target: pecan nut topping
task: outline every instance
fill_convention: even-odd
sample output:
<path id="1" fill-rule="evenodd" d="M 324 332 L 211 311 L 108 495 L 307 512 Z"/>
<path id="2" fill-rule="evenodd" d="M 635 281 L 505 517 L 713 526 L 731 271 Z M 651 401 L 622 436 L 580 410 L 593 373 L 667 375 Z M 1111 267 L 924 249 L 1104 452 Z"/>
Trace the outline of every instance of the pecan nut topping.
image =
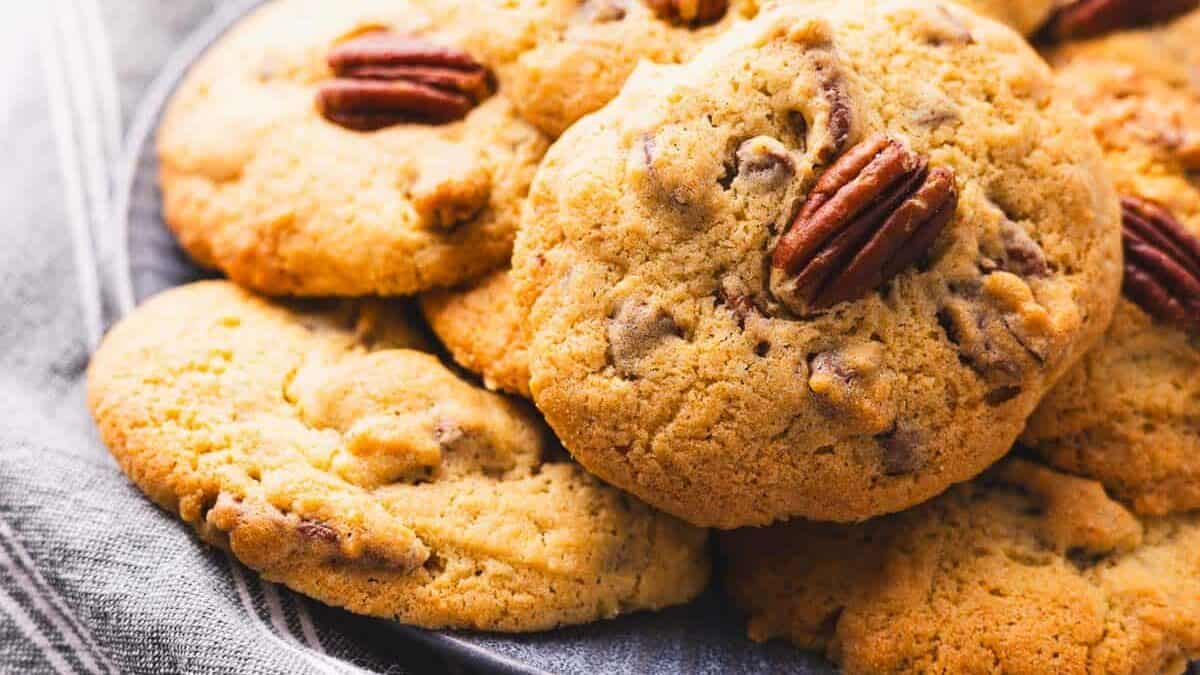
<path id="1" fill-rule="evenodd" d="M 1162 22 L 1200 6 L 1200 0 L 1074 0 L 1062 6 L 1051 18 L 1043 29 L 1041 34 L 1049 41 L 1061 41 L 1091 37 L 1120 29 Z"/>
<path id="2" fill-rule="evenodd" d="M 728 0 L 643 0 L 660 18 L 671 21 L 695 26 L 716 22 L 724 16 L 728 8 Z"/>
<path id="3" fill-rule="evenodd" d="M 459 120 L 491 93 L 492 79 L 488 69 L 462 50 L 388 32 L 376 31 L 337 45 L 330 50 L 327 60 L 336 77 L 320 86 L 317 96 L 318 109 L 331 122 L 356 131 L 371 131 L 406 122 L 438 124 Z"/>
<path id="4" fill-rule="evenodd" d="M 958 197 L 954 171 L 946 167 L 929 168 L 927 160 L 885 135 L 876 135 L 857 145 L 836 161 L 816 183 L 791 225 L 778 242 L 772 254 L 771 289 L 778 299 L 799 315 L 807 316 L 842 302 L 860 299 L 918 261 L 955 214 Z"/>
<path id="5" fill-rule="evenodd" d="M 1200 333 L 1200 239 L 1188 233 L 1178 221 L 1163 207 L 1142 199 L 1127 197 L 1122 199 L 1123 213 L 1123 240 L 1126 259 L 1125 264 L 1124 293 L 1155 318 L 1177 324 L 1189 332 Z"/>

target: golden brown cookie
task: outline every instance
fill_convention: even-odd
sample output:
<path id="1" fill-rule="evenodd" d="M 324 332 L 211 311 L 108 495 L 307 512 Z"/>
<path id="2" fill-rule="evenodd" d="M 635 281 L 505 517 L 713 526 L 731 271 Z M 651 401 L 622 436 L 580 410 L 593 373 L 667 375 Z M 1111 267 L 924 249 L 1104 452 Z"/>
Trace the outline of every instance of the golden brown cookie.
<path id="1" fill-rule="evenodd" d="M 597 482 L 573 464 L 547 458 L 548 434 L 532 414 L 512 401 L 460 381 L 433 356 L 411 348 L 416 340 L 399 305 L 379 303 L 273 305 L 226 282 L 204 282 L 168 291 L 149 301 L 110 333 L 90 365 L 88 400 L 103 438 L 126 473 L 153 500 L 194 527 L 204 540 L 227 549 L 266 577 L 332 605 L 420 626 L 527 631 L 612 617 L 622 612 L 658 608 L 687 600 L 703 589 L 709 573 L 704 534 Z"/>
<path id="2" fill-rule="evenodd" d="M 406 294 L 467 280 L 507 263 L 522 201 L 547 140 L 521 117 L 502 87 L 496 92 L 489 64 L 454 41 L 450 30 L 409 0 L 277 0 L 252 14 L 215 45 L 193 69 L 170 103 L 158 139 L 165 217 L 187 251 L 203 265 L 219 268 L 240 284 L 271 294 L 322 295 Z"/>
<path id="3" fill-rule="evenodd" d="M 620 99 L 571 128 L 548 153 L 535 180 L 513 258 L 516 293 L 529 318 L 531 389 L 534 400 L 577 460 L 600 477 L 696 524 L 728 528 L 796 516 L 849 522 L 910 507 L 977 473 L 1007 452 L 1042 395 L 1104 330 L 1118 295 L 1120 264 L 1118 205 L 1095 142 L 1069 105 L 1055 97 L 1050 71 L 1018 35 L 957 6 L 909 0 L 784 3 L 731 30 L 684 66 L 648 68 L 631 79 Z"/>
<path id="4" fill-rule="evenodd" d="M 502 270 L 491 274 L 466 287 L 429 293 L 421 296 L 421 308 L 431 327 L 457 362 L 465 368 L 480 375 L 488 388 L 529 397 L 527 339 L 523 332 L 525 322 L 515 300 L 510 270 Z"/>
<path id="5" fill-rule="evenodd" d="M 426 0 L 441 22 L 458 27 L 460 42 L 495 65 L 499 79 L 524 117 L 548 134 L 557 137 L 579 118 L 596 110 L 615 97 L 638 62 L 677 63 L 686 60 L 696 49 L 738 22 L 757 13 L 760 0 Z"/>
<path id="6" fill-rule="evenodd" d="M 1072 98 L 1099 138 L 1119 192 L 1127 198 L 1125 211 L 1127 266 L 1125 293 L 1106 338 L 1050 394 L 1031 420 L 1023 440 L 1057 466 L 1098 479 L 1141 512 L 1157 515 L 1200 507 L 1200 191 L 1195 183 L 1200 164 L 1200 89 L 1193 78 L 1200 66 L 1200 16 L 1198 12 L 1160 29 L 1124 33 L 1051 52 L 1064 91 Z"/>
<path id="7" fill-rule="evenodd" d="M 558 137 L 577 120 L 614 99 L 640 60 L 661 64 L 685 63 L 702 46 L 738 23 L 752 18 L 770 2 L 759 0 L 427 0 L 445 23 L 462 28 L 461 40 L 474 52 L 486 54 L 523 116 L 551 136 Z M 1044 22 L 1054 4 L 1053 0 L 959 0 L 964 4 L 1028 34 Z"/>
<path id="8" fill-rule="evenodd" d="M 1056 0 L 955 0 L 983 15 L 1006 24 L 1023 35 L 1031 35 L 1041 27 L 1049 17 L 1057 4 Z"/>
<path id="9" fill-rule="evenodd" d="M 720 546 L 728 559 L 727 591 L 749 618 L 748 634 L 756 641 L 782 637 L 802 648 L 823 651 L 847 673 L 1184 673 L 1189 659 L 1200 656 L 1200 517 L 1194 514 L 1141 520 L 1106 495 L 1101 485 L 1018 459 L 1008 461 L 984 475 L 910 511 L 850 526 L 797 521 L 765 529 L 723 533 Z"/>

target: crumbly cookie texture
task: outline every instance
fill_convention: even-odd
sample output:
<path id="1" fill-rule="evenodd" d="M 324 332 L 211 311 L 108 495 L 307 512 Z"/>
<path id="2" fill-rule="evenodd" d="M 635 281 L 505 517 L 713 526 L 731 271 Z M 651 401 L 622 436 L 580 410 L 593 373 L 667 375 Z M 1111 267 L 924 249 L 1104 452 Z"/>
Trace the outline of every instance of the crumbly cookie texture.
<path id="1" fill-rule="evenodd" d="M 327 120 L 317 108 L 318 91 L 335 77 L 327 61 L 331 48 L 371 32 L 392 31 L 445 47 L 459 47 L 447 30 L 414 3 L 403 0 L 277 0 L 245 19 L 197 64 L 173 98 L 158 137 L 165 218 L 186 250 L 202 265 L 219 268 L 240 284 L 270 294 L 321 295 L 406 294 L 467 281 L 507 262 L 522 200 L 548 140 L 521 118 L 503 88 L 476 105 L 462 120 L 443 124 L 404 123 L 369 132 L 355 131 Z"/>
<path id="2" fill-rule="evenodd" d="M 761 2 L 754 0 L 548 0 L 425 0 L 442 23 L 459 29 L 459 39 L 471 52 L 485 55 L 523 116 L 546 133 L 556 137 L 581 117 L 598 109 L 614 98 L 639 62 L 678 63 L 688 59 L 698 48 L 733 25 L 755 14 Z M 710 5 L 716 8 L 711 16 L 685 11 L 692 21 L 672 10 L 672 5 Z"/>
<path id="3" fill-rule="evenodd" d="M 457 362 L 465 368 L 480 375 L 488 388 L 529 397 L 529 373 L 525 321 L 515 301 L 510 270 L 501 270 L 463 288 L 430 292 L 420 298 L 421 308 L 431 327 Z"/>
<path id="4" fill-rule="evenodd" d="M 194 527 L 204 540 L 225 548 L 266 577 L 332 605 L 420 626 L 525 631 L 584 622 L 685 601 L 703 589 L 709 568 L 703 533 L 599 483 L 571 463 L 546 459 L 548 434 L 527 409 L 455 378 L 434 356 L 409 348 L 420 342 L 397 305 L 376 303 L 273 305 L 225 282 L 202 282 L 158 295 L 110 332 L 89 370 L 88 400 L 103 437 L 127 475 L 153 500 Z"/>
<path id="5" fill-rule="evenodd" d="M 1200 335 L 1151 315 L 1128 297 L 1120 302 L 1111 328 L 1098 346 L 1051 392 L 1031 420 L 1022 440 L 1060 468 L 1097 478 L 1143 513 L 1158 514 L 1200 508 Z M 1160 29 L 1128 32 L 1050 52 L 1062 88 L 1074 101 L 1100 140 L 1119 193 L 1161 204 L 1191 236 L 1200 236 L 1200 193 L 1194 181 L 1200 166 L 1200 91 L 1193 78 L 1200 64 L 1196 35 L 1200 34 L 1199 11 Z"/>
<path id="6" fill-rule="evenodd" d="M 766 0 L 427 0 L 432 11 L 444 17 L 441 22 L 461 28 L 460 40 L 473 51 L 486 55 L 523 116 L 550 136 L 557 137 L 578 120 L 614 99 L 639 62 L 674 64 L 687 61 L 704 45 L 772 4 Z M 1054 0 L 959 0 L 964 4 L 1028 34 L 1047 17 Z"/>
<path id="7" fill-rule="evenodd" d="M 1184 673 L 1189 659 L 1200 656 L 1200 517 L 1193 514 L 1141 520 L 1107 495 L 1099 483 L 1059 473 L 1019 458 L 1008 461 L 984 475 L 910 511 L 851 526 L 795 521 L 770 528 L 723 533 L 720 547 L 728 559 L 727 591 L 749 617 L 748 634 L 758 642 L 780 636 L 805 649 L 823 651 L 847 673 L 1011 672 L 1034 673 Z"/>
<path id="8" fill-rule="evenodd" d="M 516 294 L 530 325 L 531 394 L 567 447 L 596 475 L 696 524 L 727 528 L 799 516 L 849 522 L 909 507 L 977 474 L 1007 451 L 1042 395 L 1107 326 L 1119 290 L 1121 258 L 1118 205 L 1095 142 L 1068 105 L 1056 99 L 1049 70 L 1015 33 L 956 6 L 900 0 L 785 3 L 730 31 L 685 66 L 648 68 L 634 76 L 617 102 L 574 126 L 549 152 L 534 183 L 513 259 Z M 840 248 L 890 212 L 888 229 L 903 223 L 912 238 Z M 881 174 L 920 178 L 923 165 L 928 179 L 901 208 Z M 793 240 L 815 232 L 827 237 L 814 255 Z M 880 148 L 877 158 L 859 172 L 862 158 Z"/>

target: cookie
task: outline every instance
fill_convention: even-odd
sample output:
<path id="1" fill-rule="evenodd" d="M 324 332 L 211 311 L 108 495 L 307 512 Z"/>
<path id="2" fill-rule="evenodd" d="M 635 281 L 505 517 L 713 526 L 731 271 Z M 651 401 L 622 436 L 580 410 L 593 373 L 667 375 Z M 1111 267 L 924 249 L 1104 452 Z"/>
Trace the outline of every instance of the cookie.
<path id="1" fill-rule="evenodd" d="M 805 649 L 823 651 L 847 673 L 1003 672 L 1008 673 L 1184 673 L 1189 659 L 1200 656 L 1200 515 L 1140 519 L 1106 494 L 1099 483 L 1062 474 L 1017 458 L 910 511 L 852 526 L 795 521 L 768 529 L 723 533 L 720 546 L 728 559 L 727 591 L 749 618 L 748 633 L 756 641 L 782 637 Z"/>
<path id="2" fill-rule="evenodd" d="M 524 319 L 517 306 L 509 270 L 502 270 L 491 274 L 464 288 L 431 292 L 420 297 L 420 306 L 429 324 L 456 361 L 466 369 L 479 374 L 488 388 L 530 397 L 527 341 L 523 332 Z"/>
<path id="3" fill-rule="evenodd" d="M 419 626 L 514 631 L 548 629 L 686 601 L 703 589 L 708 575 L 705 534 L 599 483 L 570 462 L 554 460 L 547 432 L 530 412 L 509 400 L 456 379 L 434 356 L 411 348 L 417 342 L 401 306 L 379 302 L 283 306 L 259 299 L 226 282 L 202 282 L 161 293 L 114 329 L 94 358 L 88 377 L 89 402 L 102 436 L 125 472 L 149 497 L 193 527 L 205 541 L 227 549 L 265 577 L 334 606 Z"/>
<path id="4" fill-rule="evenodd" d="M 1107 326 L 1120 284 L 1119 208 L 1094 141 L 1066 103 L 1055 99 L 1049 69 L 1016 34 L 961 8 L 907 0 L 784 3 L 727 33 L 685 66 L 643 69 L 613 104 L 573 126 L 550 150 L 534 182 L 514 257 L 515 293 L 529 319 L 531 394 L 561 439 L 583 465 L 603 479 L 695 524 L 728 528 L 799 516 L 820 520 L 854 521 L 909 507 L 977 474 L 1008 450 L 1042 395 Z"/>
<path id="5" fill-rule="evenodd" d="M 507 263 L 522 201 L 548 140 L 521 117 L 503 89 L 496 91 L 490 67 L 453 41 L 449 31 L 416 3 L 403 0 L 278 0 L 252 14 L 215 45 L 193 69 L 172 99 L 157 137 L 165 218 L 186 250 L 201 264 L 222 270 L 240 284 L 270 294 L 319 295 L 407 294 L 471 279 Z"/>
<path id="6" fill-rule="evenodd" d="M 460 27 L 459 39 L 471 52 L 485 55 L 523 116 L 550 136 L 557 137 L 577 120 L 603 106 L 617 95 L 630 73 L 642 59 L 654 63 L 677 63 L 688 59 L 698 48 L 734 24 L 757 13 L 758 0 L 429 0 L 445 24 Z"/>
<path id="7" fill-rule="evenodd" d="M 462 27 L 461 41 L 496 64 L 498 75 L 523 116 L 553 138 L 559 136 L 577 120 L 611 102 L 640 61 L 662 64 L 684 63 L 702 47 L 736 24 L 754 17 L 767 2 L 758 0 L 491 0 L 429 0 L 442 14 L 444 24 Z M 1054 0 L 960 0 L 964 4 L 1026 33 L 1032 32 L 1049 14 Z"/>
<path id="8" fill-rule="evenodd" d="M 1041 28 L 1050 17 L 1057 4 L 1057 0 L 957 0 L 958 3 L 966 6 L 985 16 L 995 19 L 1007 25 L 1023 35 L 1031 35 Z"/>
<path id="9" fill-rule="evenodd" d="M 1164 28 L 1119 34 L 1051 52 L 1064 92 L 1073 99 L 1098 136 L 1119 193 L 1126 198 L 1127 275 L 1124 294 L 1110 329 L 1097 347 L 1051 392 L 1031 420 L 1022 440 L 1053 464 L 1099 480 L 1142 513 L 1158 515 L 1200 507 L 1200 327 L 1200 192 L 1194 180 L 1200 165 L 1200 90 L 1193 78 L 1199 63 L 1200 11 Z M 1146 226 L 1168 238 L 1146 239 Z"/>

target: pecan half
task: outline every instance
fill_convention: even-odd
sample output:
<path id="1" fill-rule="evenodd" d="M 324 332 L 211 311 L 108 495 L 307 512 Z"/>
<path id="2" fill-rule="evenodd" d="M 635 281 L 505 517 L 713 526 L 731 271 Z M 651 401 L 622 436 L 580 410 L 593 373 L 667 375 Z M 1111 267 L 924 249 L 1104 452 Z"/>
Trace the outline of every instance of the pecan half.
<path id="1" fill-rule="evenodd" d="M 1155 318 L 1174 323 L 1191 332 L 1200 333 L 1200 239 L 1188 233 L 1169 211 L 1157 204 L 1138 198 L 1126 197 L 1122 199 L 1123 215 L 1123 240 L 1126 258 L 1125 264 L 1124 293 Z"/>
<path id="2" fill-rule="evenodd" d="M 716 22 L 724 16 L 728 8 L 728 0 L 643 0 L 660 18 L 671 21 L 695 26 Z"/>
<path id="3" fill-rule="evenodd" d="M 859 299 L 919 260 L 954 215 L 958 199 L 954 172 L 948 168 L 929 169 L 927 160 L 884 135 L 876 135 L 859 144 L 834 163 L 815 185 L 790 226 L 772 252 L 771 291 L 796 314 L 807 316 L 841 302 Z"/>
<path id="4" fill-rule="evenodd" d="M 1061 41 L 1091 37 L 1116 30 L 1165 21 L 1200 6 L 1200 0 L 1074 0 L 1062 6 L 1050 19 L 1042 31 L 1042 35 L 1046 40 Z"/>
<path id="5" fill-rule="evenodd" d="M 342 43 L 329 50 L 327 60 L 336 77 L 320 86 L 317 96 L 318 109 L 329 121 L 352 130 L 371 131 L 406 122 L 438 124 L 459 120 L 490 94 L 492 78 L 489 70 L 462 50 L 379 30 Z"/>

